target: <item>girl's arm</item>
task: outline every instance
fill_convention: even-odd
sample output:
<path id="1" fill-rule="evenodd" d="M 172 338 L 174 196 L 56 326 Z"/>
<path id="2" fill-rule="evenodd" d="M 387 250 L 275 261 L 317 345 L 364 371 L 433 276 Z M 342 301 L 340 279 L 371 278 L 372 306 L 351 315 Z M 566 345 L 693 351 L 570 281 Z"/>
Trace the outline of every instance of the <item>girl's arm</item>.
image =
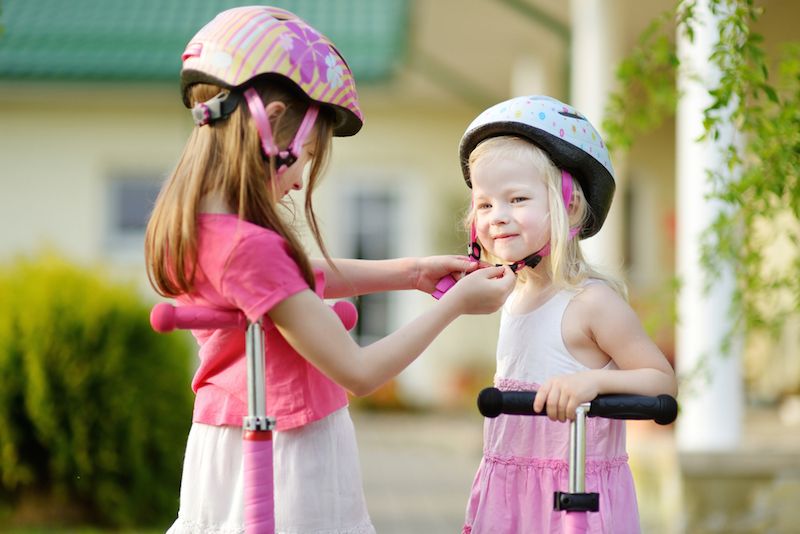
<path id="1" fill-rule="evenodd" d="M 621 372 L 602 371 L 597 374 L 599 394 L 610 393 L 626 393 L 646 395 L 677 395 L 677 380 L 674 370 L 661 351 L 644 330 L 638 317 L 628 303 L 615 292 L 603 284 L 589 286 L 593 291 L 587 295 L 588 315 L 588 327 L 598 347 L 612 358 Z"/>
<path id="2" fill-rule="evenodd" d="M 610 357 L 619 369 L 615 370 L 596 369 L 555 377 L 542 385 L 534 403 L 534 410 L 539 411 L 546 407 L 549 417 L 563 421 L 573 418 L 575 410 L 580 403 L 591 401 L 599 394 L 635 394 L 653 396 L 661 394 L 677 395 L 677 381 L 674 370 L 660 350 L 645 332 L 636 314 L 627 302 L 605 284 L 590 284 L 574 299 L 577 306 L 575 318 L 598 349 Z"/>
<path id="3" fill-rule="evenodd" d="M 462 274 L 467 274 L 478 268 L 479 264 L 468 260 L 465 256 L 443 255 L 417 258 L 403 258 L 383 260 L 333 259 L 338 271 L 338 273 L 323 259 L 311 259 L 312 266 L 323 271 L 326 277 L 326 282 L 324 298 L 342 298 L 384 291 L 416 289 L 429 293 L 433 292 L 437 281 L 448 274 L 453 274 L 458 278 Z"/>
<path id="4" fill-rule="evenodd" d="M 408 324 L 386 337 L 366 347 L 361 347 L 350 337 L 333 311 L 310 290 L 303 291 L 283 300 L 268 312 L 270 318 L 291 346 L 326 375 L 356 395 L 367 395 L 400 372 L 423 352 L 439 333 L 459 315 L 490 313 L 499 309 L 515 285 L 515 277 L 508 267 L 479 269 L 465 277 L 425 312 Z"/>

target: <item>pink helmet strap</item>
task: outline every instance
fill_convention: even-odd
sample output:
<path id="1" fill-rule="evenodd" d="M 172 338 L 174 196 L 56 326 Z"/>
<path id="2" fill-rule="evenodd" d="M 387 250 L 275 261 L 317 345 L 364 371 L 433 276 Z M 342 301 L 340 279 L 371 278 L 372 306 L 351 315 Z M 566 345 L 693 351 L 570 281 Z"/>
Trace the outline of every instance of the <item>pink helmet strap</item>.
<path id="1" fill-rule="evenodd" d="M 249 87 L 244 93 L 250 112 L 260 137 L 263 151 L 266 157 L 272 157 L 278 154 L 278 148 L 274 141 L 271 128 L 263 102 L 255 89 Z"/>
<path id="2" fill-rule="evenodd" d="M 285 172 L 297 159 L 304 144 L 314 125 L 319 112 L 319 107 L 315 104 L 310 105 L 293 140 L 286 151 L 281 151 L 276 144 L 263 102 L 255 89 L 250 87 L 244 93 L 250 112 L 259 134 L 264 155 L 268 158 L 276 158 L 275 162 L 278 174 Z"/>
<path id="3" fill-rule="evenodd" d="M 300 152 L 315 124 L 319 111 L 319 107 L 315 104 L 310 105 L 296 134 L 292 142 L 289 147 L 289 152 L 293 154 L 295 157 L 299 156 Z"/>
<path id="4" fill-rule="evenodd" d="M 562 179 L 561 182 L 562 198 L 565 206 L 566 211 L 568 212 L 572 202 L 572 196 L 574 187 L 574 183 L 573 178 L 570 173 L 562 169 L 561 172 Z"/>
<path id="5" fill-rule="evenodd" d="M 562 197 L 566 211 L 569 213 L 569 209 L 572 201 L 572 196 L 574 187 L 573 178 L 570 173 L 562 169 L 561 172 L 562 177 L 561 182 L 561 187 Z M 550 243 L 548 242 L 541 250 L 536 253 L 541 256 L 546 256 L 550 254 Z M 573 239 L 575 235 L 579 232 L 579 228 L 569 228 L 569 240 Z"/>
<path id="6" fill-rule="evenodd" d="M 481 249 L 480 245 L 477 240 L 477 234 L 476 227 L 475 223 L 474 218 L 470 226 L 470 238 L 468 248 L 468 257 L 471 261 L 478 262 L 480 259 L 481 253 Z M 474 194 L 471 201 L 471 207 L 470 212 L 474 207 Z"/>
<path id="7" fill-rule="evenodd" d="M 574 179 L 568 171 L 561 169 L 561 191 L 565 209 L 568 214 L 572 201 L 572 197 L 574 189 Z M 541 260 L 545 256 L 550 255 L 550 241 L 542 249 L 527 257 L 514 263 L 510 266 L 514 272 L 526 266 L 535 267 Z M 470 231 L 470 239 L 469 256 L 476 261 L 480 258 L 480 246 L 477 241 L 477 233 L 475 224 L 473 220 Z M 569 240 L 573 239 L 581 229 L 577 227 L 569 228 Z"/>

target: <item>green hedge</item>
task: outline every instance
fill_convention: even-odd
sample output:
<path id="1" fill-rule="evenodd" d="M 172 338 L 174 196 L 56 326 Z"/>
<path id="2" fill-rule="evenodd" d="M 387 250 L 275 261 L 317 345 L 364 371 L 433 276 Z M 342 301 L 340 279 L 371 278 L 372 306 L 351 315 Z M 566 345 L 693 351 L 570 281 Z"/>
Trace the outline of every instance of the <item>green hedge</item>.
<path id="1" fill-rule="evenodd" d="M 0 268 L 0 488 L 0 523 L 13 520 L 18 511 L 34 502 L 69 510 L 67 515 L 102 526 L 165 525 L 176 513 L 184 446 L 191 419 L 192 394 L 189 388 L 192 350 L 186 336 L 155 334 L 149 327 L 149 306 L 133 287 L 111 282 L 102 272 L 82 269 L 49 255 L 34 260 L 24 259 Z"/>

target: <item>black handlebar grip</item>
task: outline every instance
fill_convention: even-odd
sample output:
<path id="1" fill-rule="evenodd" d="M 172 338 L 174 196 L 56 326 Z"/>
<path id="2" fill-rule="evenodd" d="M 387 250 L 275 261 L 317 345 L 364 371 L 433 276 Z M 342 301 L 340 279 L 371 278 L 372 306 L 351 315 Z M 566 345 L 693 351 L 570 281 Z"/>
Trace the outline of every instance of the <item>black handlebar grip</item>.
<path id="1" fill-rule="evenodd" d="M 591 402 L 589 416 L 598 416 L 613 419 L 647 420 L 652 419 L 658 424 L 665 425 L 672 423 L 677 418 L 678 408 L 677 401 L 669 395 L 660 395 L 656 397 L 635 395 L 613 395 L 601 395 Z"/>
<path id="2" fill-rule="evenodd" d="M 478 406 L 480 413 L 486 417 L 494 418 L 501 414 L 524 415 L 538 415 L 533 409 L 533 404 L 536 394 L 534 391 L 507 391 L 503 392 L 498 389 L 493 387 L 482 389 L 478 396 Z"/>
<path id="3" fill-rule="evenodd" d="M 612 419 L 639 420 L 652 420 L 661 425 L 671 424 L 677 418 L 678 406 L 676 400 L 668 395 L 660 395 L 656 397 L 625 394 L 600 395 L 590 403 L 590 408 L 587 414 L 590 417 L 602 417 Z M 493 418 L 501 414 L 522 415 L 544 415 L 546 412 L 534 412 L 533 405 L 536 395 L 536 391 L 502 391 L 492 386 L 481 391 L 478 396 L 478 409 L 483 416 Z"/>

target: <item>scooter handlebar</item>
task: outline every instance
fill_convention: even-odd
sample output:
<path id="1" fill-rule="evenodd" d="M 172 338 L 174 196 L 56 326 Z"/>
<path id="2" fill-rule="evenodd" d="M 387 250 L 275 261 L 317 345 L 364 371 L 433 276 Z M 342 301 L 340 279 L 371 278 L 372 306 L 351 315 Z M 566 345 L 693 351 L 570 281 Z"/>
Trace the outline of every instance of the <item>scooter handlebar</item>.
<path id="1" fill-rule="evenodd" d="M 200 329 L 223 328 L 239 328 L 244 330 L 247 325 L 246 317 L 241 312 L 225 310 L 217 310 L 209 308 L 196 306 L 174 306 L 165 302 L 155 304 L 151 311 L 150 320 L 152 328 L 156 331 L 162 333 L 170 332 L 176 329 Z"/>
<path id="2" fill-rule="evenodd" d="M 162 302 L 155 305 L 151 310 L 150 321 L 152 328 L 159 333 L 166 333 L 178 329 L 211 329 L 232 328 L 247 329 L 247 319 L 241 311 L 221 310 L 198 306 L 175 306 L 166 302 Z M 358 314 L 354 305 L 348 301 L 337 301 L 331 306 L 347 330 L 351 330 L 357 322 Z"/>
<path id="3" fill-rule="evenodd" d="M 675 399 L 668 395 L 651 396 L 620 394 L 600 395 L 590 403 L 590 408 L 587 415 L 591 417 L 602 417 L 611 419 L 652 420 L 661 425 L 671 424 L 677 417 L 678 405 Z M 545 415 L 545 412 L 534 412 L 533 403 L 536 395 L 536 391 L 502 391 L 493 387 L 483 389 L 478 396 L 478 406 L 480 413 L 486 417 L 496 417 L 501 414 L 524 415 Z"/>

